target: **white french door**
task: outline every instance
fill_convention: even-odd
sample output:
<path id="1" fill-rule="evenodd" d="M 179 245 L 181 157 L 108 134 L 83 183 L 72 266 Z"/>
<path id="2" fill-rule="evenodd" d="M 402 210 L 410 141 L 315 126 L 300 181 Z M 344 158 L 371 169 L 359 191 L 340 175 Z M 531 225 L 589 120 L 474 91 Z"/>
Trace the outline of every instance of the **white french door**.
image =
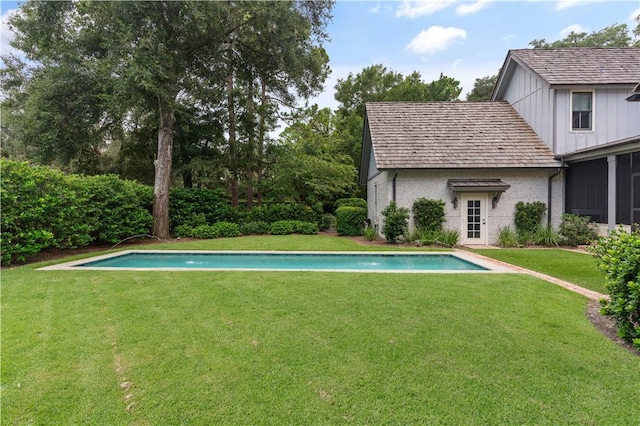
<path id="1" fill-rule="evenodd" d="M 486 194 L 471 194 L 462 196 L 461 227 L 461 240 L 462 244 L 470 244 L 487 245 L 487 219 L 486 214 L 487 198 Z"/>

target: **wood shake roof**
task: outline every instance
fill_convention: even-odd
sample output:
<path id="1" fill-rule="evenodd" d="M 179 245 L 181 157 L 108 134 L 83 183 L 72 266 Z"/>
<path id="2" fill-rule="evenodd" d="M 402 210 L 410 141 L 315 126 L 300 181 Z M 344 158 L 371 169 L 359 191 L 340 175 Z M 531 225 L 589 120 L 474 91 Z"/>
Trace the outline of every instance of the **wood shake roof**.
<path id="1" fill-rule="evenodd" d="M 476 168 L 537 168 L 560 167 L 559 161 L 555 160 L 552 152 L 507 102 L 375 102 L 366 104 L 366 118 L 377 169 Z"/>
<path id="2" fill-rule="evenodd" d="M 563 49 L 523 49 L 511 50 L 509 54 L 528 67 L 551 85 L 584 85 L 607 84 L 637 84 L 640 80 L 640 48 L 565 48 Z"/>

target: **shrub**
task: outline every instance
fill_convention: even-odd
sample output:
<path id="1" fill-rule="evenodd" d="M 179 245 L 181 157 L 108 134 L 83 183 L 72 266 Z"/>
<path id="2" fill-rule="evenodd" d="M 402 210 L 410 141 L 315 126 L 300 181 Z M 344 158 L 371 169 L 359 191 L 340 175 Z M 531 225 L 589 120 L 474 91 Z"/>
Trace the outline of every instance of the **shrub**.
<path id="1" fill-rule="evenodd" d="M 444 212 L 445 203 L 441 200 L 435 200 L 423 198 L 419 198 L 414 201 L 412 208 L 414 223 L 415 227 L 425 230 L 437 231 L 442 229 L 442 224 L 445 220 L 445 210 Z"/>
<path id="2" fill-rule="evenodd" d="M 344 206 L 337 209 L 336 212 L 336 230 L 339 235 L 355 236 L 359 236 L 363 234 L 363 229 L 366 222 L 367 210 L 361 207 Z"/>
<path id="3" fill-rule="evenodd" d="M 269 233 L 270 229 L 270 225 L 266 222 L 262 221 L 257 221 L 255 222 L 248 222 L 241 225 L 239 229 L 241 234 L 248 235 L 258 235 L 265 234 Z"/>
<path id="4" fill-rule="evenodd" d="M 537 201 L 530 203 L 518 202 L 516 205 L 515 222 L 516 230 L 520 232 L 525 232 L 534 233 L 540 225 L 543 216 L 547 209 L 545 203 Z"/>
<path id="5" fill-rule="evenodd" d="M 507 226 L 498 228 L 498 244 L 500 247 L 507 248 L 518 247 L 518 235 L 516 231 L 510 226 Z"/>
<path id="6" fill-rule="evenodd" d="M 432 230 L 421 229 L 417 228 L 407 236 L 408 241 L 415 242 L 417 246 L 436 245 L 446 247 L 454 247 L 458 245 L 460 234 L 458 230 L 450 230 L 448 229 Z"/>
<path id="7" fill-rule="evenodd" d="M 564 213 L 562 219 L 559 229 L 559 233 L 561 237 L 561 242 L 567 245 L 574 246 L 588 244 L 595 241 L 598 237 L 597 233 L 594 228 L 590 223 L 588 216 L 582 216 Z"/>
<path id="8" fill-rule="evenodd" d="M 193 237 L 194 230 L 193 226 L 186 224 L 185 224 L 177 226 L 174 230 L 174 236 L 178 238 L 188 238 Z"/>
<path id="9" fill-rule="evenodd" d="M 437 232 L 439 233 L 436 244 L 441 245 L 445 247 L 454 247 L 458 245 L 460 237 L 460 233 L 459 230 L 449 229 L 443 229 Z"/>
<path id="10" fill-rule="evenodd" d="M 277 221 L 271 224 L 270 232 L 274 235 L 286 235 L 294 233 L 294 226 L 293 221 L 287 220 L 283 220 L 281 221 Z"/>
<path id="11" fill-rule="evenodd" d="M 298 221 L 294 221 L 294 233 L 309 235 L 314 235 L 319 232 L 319 228 L 317 224 L 318 223 L 310 222 Z"/>
<path id="12" fill-rule="evenodd" d="M 277 203 L 254 207 L 251 211 L 247 213 L 246 221 L 259 221 L 266 222 L 271 224 L 278 221 L 285 220 L 295 220 L 319 223 L 322 215 L 321 205 L 308 206 L 303 204 L 290 202 L 291 203 Z"/>
<path id="13" fill-rule="evenodd" d="M 366 210 L 367 208 L 367 203 L 365 199 L 359 198 L 345 198 L 341 199 L 338 199 L 334 204 L 336 212 L 340 207 L 357 207 L 362 208 Z"/>
<path id="14" fill-rule="evenodd" d="M 230 222 L 226 222 L 216 222 L 212 227 L 215 237 L 213 238 L 225 238 L 236 237 L 240 235 L 239 225 L 235 223 Z"/>
<path id="15" fill-rule="evenodd" d="M 637 229 L 629 234 L 620 228 L 611 232 L 609 236 L 600 239 L 591 250 L 597 261 L 597 266 L 605 275 L 605 287 L 610 297 L 608 300 L 601 300 L 602 307 L 601 312 L 605 315 L 611 316 L 615 321 L 619 336 L 631 343 L 640 350 L 640 233 Z"/>
<path id="16" fill-rule="evenodd" d="M 546 226 L 539 226 L 536 230 L 533 236 L 533 240 L 535 245 L 554 246 L 558 247 L 560 240 L 560 235 L 558 231 L 554 229 L 552 225 L 548 225 Z"/>
<path id="17" fill-rule="evenodd" d="M 170 192 L 169 210 L 170 224 L 172 229 L 180 225 L 189 224 L 193 226 L 197 226 L 224 220 L 221 216 L 228 216 L 224 208 L 229 205 L 229 200 L 223 190 L 214 190 L 203 188 L 172 188 Z M 194 224 L 194 217 L 205 217 L 204 223 Z"/>
<path id="18" fill-rule="evenodd" d="M 409 209 L 404 207 L 398 208 L 394 200 L 381 212 L 384 217 L 383 231 L 386 241 L 394 243 L 401 237 L 407 235 L 408 231 Z"/>
<path id="19" fill-rule="evenodd" d="M 200 225 L 191 229 L 192 231 L 190 237 L 200 239 L 211 239 L 219 237 L 217 231 L 212 225 Z"/>
<path id="20" fill-rule="evenodd" d="M 372 227 L 372 226 L 368 225 L 364 228 L 363 234 L 366 240 L 371 241 L 375 241 L 378 237 L 377 231 Z"/>

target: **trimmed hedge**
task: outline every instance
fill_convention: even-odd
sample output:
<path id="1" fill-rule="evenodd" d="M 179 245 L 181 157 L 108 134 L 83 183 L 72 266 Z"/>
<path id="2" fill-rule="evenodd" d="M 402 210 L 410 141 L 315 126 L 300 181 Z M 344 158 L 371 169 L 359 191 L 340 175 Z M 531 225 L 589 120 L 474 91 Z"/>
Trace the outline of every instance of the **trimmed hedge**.
<path id="1" fill-rule="evenodd" d="M 336 210 L 342 207 L 357 207 L 362 208 L 366 210 L 367 208 L 367 203 L 365 199 L 359 198 L 345 198 L 341 199 L 338 199 L 334 204 Z"/>
<path id="2" fill-rule="evenodd" d="M 270 231 L 274 235 L 287 235 L 296 233 L 300 234 L 313 235 L 318 233 L 319 229 L 317 223 L 300 221 L 296 220 L 283 220 L 272 223 Z"/>
<path id="3" fill-rule="evenodd" d="M 362 236 L 367 217 L 367 209 L 360 207 L 345 206 L 337 209 L 336 212 L 336 230 L 339 235 L 356 236 Z"/>
<path id="4" fill-rule="evenodd" d="M 93 242 L 104 243 L 115 243 L 129 236 L 148 233 L 152 224 L 151 209 L 153 188 L 130 181 L 123 180 L 113 175 L 93 176 L 67 175 L 58 170 L 42 166 L 34 166 L 27 163 L 1 159 L 0 166 L 2 170 L 0 194 L 2 208 L 0 242 L 2 249 L 0 257 L 2 264 L 9 264 L 16 261 L 23 261 L 48 247 L 73 248 L 88 245 Z"/>

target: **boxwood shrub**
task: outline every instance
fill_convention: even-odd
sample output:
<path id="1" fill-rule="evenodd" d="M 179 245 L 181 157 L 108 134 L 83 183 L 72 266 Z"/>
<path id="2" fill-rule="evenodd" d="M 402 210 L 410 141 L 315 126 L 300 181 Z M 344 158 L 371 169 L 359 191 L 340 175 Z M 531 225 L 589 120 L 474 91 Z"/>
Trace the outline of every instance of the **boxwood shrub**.
<path id="1" fill-rule="evenodd" d="M 366 210 L 367 208 L 367 203 L 365 199 L 359 198 L 343 198 L 337 200 L 334 204 L 336 210 L 342 207 L 357 207 L 362 208 Z"/>
<path id="2" fill-rule="evenodd" d="M 262 221 L 256 221 L 254 222 L 249 222 L 241 224 L 239 229 L 241 234 L 246 235 L 258 235 L 265 234 L 269 233 L 270 229 L 270 225 L 266 222 Z"/>

